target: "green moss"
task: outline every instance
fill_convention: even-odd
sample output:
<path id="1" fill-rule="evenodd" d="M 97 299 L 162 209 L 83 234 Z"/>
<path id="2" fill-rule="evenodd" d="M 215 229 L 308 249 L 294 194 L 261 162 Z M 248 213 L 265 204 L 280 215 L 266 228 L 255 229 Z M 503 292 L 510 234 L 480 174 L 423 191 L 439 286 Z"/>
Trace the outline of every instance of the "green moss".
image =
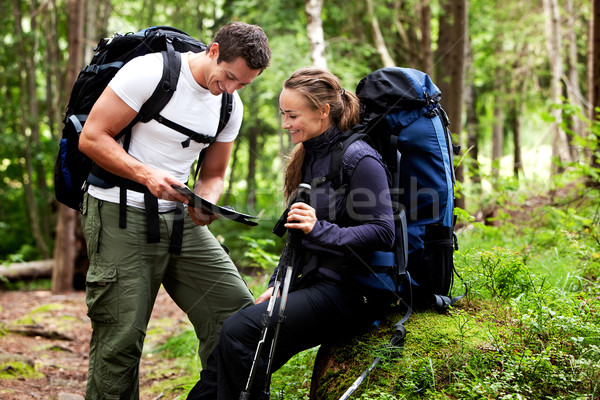
<path id="1" fill-rule="evenodd" d="M 34 379 L 41 378 L 45 375 L 35 370 L 35 368 L 31 366 L 24 362 L 18 361 L 11 361 L 9 362 L 5 362 L 0 364 L 0 379 L 18 379 L 22 378 L 29 379 Z"/>
<path id="2" fill-rule="evenodd" d="M 35 320 L 53 311 L 63 310 L 65 306 L 57 303 L 49 303 L 40 306 L 32 310 L 27 314 L 20 318 L 12 322 L 17 325 L 30 325 L 35 324 Z"/>

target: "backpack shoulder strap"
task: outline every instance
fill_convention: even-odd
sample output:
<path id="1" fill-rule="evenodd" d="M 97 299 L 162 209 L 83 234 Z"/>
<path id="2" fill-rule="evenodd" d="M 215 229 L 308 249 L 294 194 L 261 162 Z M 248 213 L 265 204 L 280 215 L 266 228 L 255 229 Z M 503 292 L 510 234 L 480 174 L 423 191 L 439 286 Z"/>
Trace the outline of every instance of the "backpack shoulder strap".
<path id="1" fill-rule="evenodd" d="M 128 151 L 131 129 L 137 122 L 147 122 L 154 118 L 158 117 L 160 112 L 172 98 L 173 94 L 176 89 L 179 78 L 179 73 L 181 66 L 181 54 L 175 51 L 171 41 L 167 39 L 167 49 L 161 52 L 163 60 L 163 68 L 161 80 L 147 101 L 142 106 L 138 113 L 128 126 L 115 136 L 114 140 L 118 140 L 125 135 L 124 149 Z"/>
<path id="2" fill-rule="evenodd" d="M 147 122 L 153 119 L 189 137 L 182 143 L 183 147 L 188 147 L 191 139 L 198 142 L 212 144 L 216 139 L 220 132 L 224 129 L 230 118 L 232 112 L 233 102 L 233 95 L 226 92 L 222 96 L 222 102 L 218 128 L 214 137 L 212 137 L 193 131 L 178 124 L 160 115 L 161 111 L 171 99 L 176 89 L 179 78 L 181 65 L 181 54 L 175 51 L 171 40 L 167 39 L 167 49 L 161 52 L 163 59 L 163 72 L 160 82 L 148 100 L 144 103 L 132 125 L 138 122 Z"/>
<path id="3" fill-rule="evenodd" d="M 330 164 L 329 173 L 325 176 L 317 178 L 313 181 L 312 185 L 317 186 L 321 185 L 328 181 L 332 181 L 332 187 L 336 190 L 342 187 L 344 183 L 343 165 L 343 161 L 346 151 L 351 144 L 358 140 L 363 140 L 367 138 L 366 134 L 349 131 L 343 133 L 335 147 L 330 160 Z"/>
<path id="4" fill-rule="evenodd" d="M 160 112 L 170 100 L 177 87 L 180 73 L 181 63 L 181 54 L 175 51 L 171 41 L 167 39 L 167 49 L 161 52 L 163 59 L 163 70 L 161 80 L 150 97 L 141 108 L 138 114 L 140 122 L 147 122 L 158 116 Z"/>
<path id="5" fill-rule="evenodd" d="M 224 129 L 228 122 L 230 118 L 232 113 L 233 103 L 233 95 L 226 92 L 222 94 L 222 102 L 221 106 L 219 123 L 216 135 L 217 135 Z"/>
<path id="6" fill-rule="evenodd" d="M 232 113 L 233 101 L 233 96 L 227 92 L 222 94 L 222 99 L 219 122 L 216 134 L 213 141 L 217 139 L 216 138 L 226 126 L 229 120 Z M 205 153 L 206 148 L 203 148 L 199 155 L 194 174 L 194 180 L 196 180 L 198 176 L 199 172 Z"/>

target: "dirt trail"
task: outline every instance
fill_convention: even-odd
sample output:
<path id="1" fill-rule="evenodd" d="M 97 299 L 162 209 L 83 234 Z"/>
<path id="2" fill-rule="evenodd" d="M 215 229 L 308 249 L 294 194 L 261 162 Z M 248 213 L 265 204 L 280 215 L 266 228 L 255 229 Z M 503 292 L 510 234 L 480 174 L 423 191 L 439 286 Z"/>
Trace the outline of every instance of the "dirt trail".
<path id="1" fill-rule="evenodd" d="M 83 400 L 87 375 L 89 340 L 91 332 L 90 321 L 86 314 L 85 292 L 77 292 L 66 295 L 53 295 L 48 291 L 0 291 L 0 398 L 4 400 L 38 399 L 49 400 Z M 145 349 L 173 334 L 189 328 L 189 323 L 184 313 L 174 304 L 165 291 L 161 289 L 154 308 L 148 332 L 153 332 L 146 338 Z M 153 383 L 170 379 L 178 368 L 174 365 L 169 368 L 168 361 L 158 360 L 147 354 L 142 360 L 140 372 L 140 382 L 141 400 L 161 399 L 166 400 L 176 398 L 155 393 L 146 395 Z M 37 374 L 30 376 L 23 376 L 19 361 L 34 367 Z M 4 376 L 13 376 L 6 380 Z"/>

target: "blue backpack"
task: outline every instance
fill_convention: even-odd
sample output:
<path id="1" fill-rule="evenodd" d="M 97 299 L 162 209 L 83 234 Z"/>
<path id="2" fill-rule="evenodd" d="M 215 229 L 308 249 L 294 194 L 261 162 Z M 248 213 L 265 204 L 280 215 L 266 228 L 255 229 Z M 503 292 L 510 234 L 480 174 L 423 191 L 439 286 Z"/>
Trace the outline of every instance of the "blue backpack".
<path id="1" fill-rule="evenodd" d="M 463 295 L 453 299 L 449 297 L 454 276 L 453 251 L 458 248 L 455 232 L 453 155 L 459 153 L 459 147 L 452 144 L 448 117 L 440 105 L 441 92 L 426 73 L 408 68 L 390 67 L 378 70 L 364 77 L 358 84 L 356 92 L 361 102 L 361 122 L 351 130 L 343 134 L 336 152 L 332 155 L 329 176 L 335 188 L 343 186 L 342 160 L 346 150 L 351 143 L 360 139 L 367 141 L 380 153 L 392 176 L 390 191 L 395 215 L 396 239 L 393 252 L 374 252 L 368 271 L 354 278 L 372 290 L 392 293 L 413 308 L 435 308 L 443 312 Z"/>

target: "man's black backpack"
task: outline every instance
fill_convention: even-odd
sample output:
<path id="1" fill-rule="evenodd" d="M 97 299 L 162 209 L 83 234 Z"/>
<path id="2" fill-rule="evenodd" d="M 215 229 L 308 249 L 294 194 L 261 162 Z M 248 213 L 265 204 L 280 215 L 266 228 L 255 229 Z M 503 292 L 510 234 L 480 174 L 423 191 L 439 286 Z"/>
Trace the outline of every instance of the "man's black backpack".
<path id="1" fill-rule="evenodd" d="M 161 81 L 149 99 L 143 106 L 134 120 L 125 130 L 119 133 L 115 139 L 124 138 L 124 147 L 127 151 L 131 127 L 139 121 L 146 122 L 154 119 L 188 136 L 193 140 L 205 143 L 211 143 L 216 139 L 192 131 L 163 118 L 159 114 L 176 90 L 181 63 L 181 52 L 200 52 L 206 50 L 206 45 L 190 36 L 184 32 L 172 27 L 161 26 L 146 29 L 137 33 L 119 34 L 101 40 L 95 48 L 95 53 L 89 65 L 82 69 L 73 87 L 66 111 L 62 135 L 54 172 L 55 195 L 58 201 L 78 211 L 81 206 L 85 185 L 94 163 L 78 149 L 79 137 L 88 115 L 94 104 L 112 78 L 122 66 L 133 58 L 150 53 L 161 52 L 163 56 L 163 73 Z M 222 97 L 220 120 L 217 134 L 224 128 L 231 114 L 233 97 L 226 92 Z M 140 191 L 144 188 L 135 188 L 132 181 L 130 189 Z M 117 185 L 122 186 L 120 181 L 115 179 Z M 102 174 L 102 178 L 106 180 L 107 174 Z"/>
<path id="2" fill-rule="evenodd" d="M 449 120 L 440 105 L 441 93 L 426 73 L 412 69 L 391 67 L 378 70 L 363 78 L 358 85 L 356 91 L 361 103 L 361 122 L 350 131 L 343 133 L 336 151 L 332 154 L 329 177 L 335 187 L 341 187 L 343 178 L 342 160 L 346 150 L 351 143 L 360 139 L 367 141 L 380 153 L 392 176 L 390 191 L 395 215 L 396 239 L 393 252 L 375 252 L 370 267 L 370 273 L 354 276 L 357 280 L 371 289 L 392 292 L 403 299 L 410 307 L 423 308 L 433 307 L 441 311 L 445 310 L 460 297 L 453 299 L 449 298 L 454 274 L 453 251 L 458 247 L 455 234 L 453 154 L 458 154 L 459 147 L 453 145 L 449 129 Z"/>

